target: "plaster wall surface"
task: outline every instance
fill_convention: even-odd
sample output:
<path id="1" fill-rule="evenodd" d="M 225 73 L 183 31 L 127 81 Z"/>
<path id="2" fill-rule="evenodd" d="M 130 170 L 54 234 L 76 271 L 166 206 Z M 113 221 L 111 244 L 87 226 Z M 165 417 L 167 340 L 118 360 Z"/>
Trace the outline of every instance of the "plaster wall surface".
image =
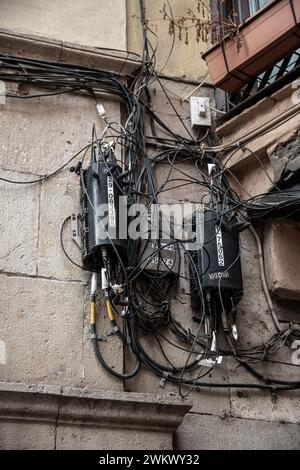
<path id="1" fill-rule="evenodd" d="M 189 10 L 193 12 L 197 18 L 203 18 L 202 9 L 205 13 L 205 18 L 209 18 L 209 10 L 205 7 L 209 5 L 209 0 L 205 0 L 201 2 L 204 6 L 200 8 L 200 13 L 197 9 L 198 1 L 194 0 L 173 0 L 169 3 L 171 10 L 166 6 L 169 17 L 174 17 L 176 21 L 183 17 L 188 18 L 185 24 L 188 29 L 188 37 L 186 40 L 186 31 L 184 27 L 182 30 L 182 40 L 179 39 L 179 28 L 175 26 L 175 34 L 170 34 L 169 29 L 170 24 L 168 19 L 163 20 L 163 7 L 165 2 L 162 0 L 145 0 L 145 11 L 149 29 L 152 30 L 148 33 L 150 42 L 156 51 L 156 67 L 157 71 L 168 76 L 184 78 L 190 80 L 200 81 L 208 77 L 206 84 L 211 82 L 208 75 L 205 61 L 201 58 L 201 54 L 209 48 L 209 37 L 207 44 L 200 39 L 198 43 L 195 29 L 196 21 L 193 24 L 190 19 Z M 135 52 L 141 53 L 142 47 L 142 39 L 140 19 L 139 0 L 129 0 L 127 3 L 127 42 L 128 50 Z"/>
<path id="2" fill-rule="evenodd" d="M 0 27 L 18 33 L 29 33 L 54 39 L 94 47 L 105 48 L 126 49 L 126 0 L 107 0 L 103 1 L 91 0 L 66 0 L 62 2 L 58 0 L 0 0 L 1 13 L 0 20 Z"/>

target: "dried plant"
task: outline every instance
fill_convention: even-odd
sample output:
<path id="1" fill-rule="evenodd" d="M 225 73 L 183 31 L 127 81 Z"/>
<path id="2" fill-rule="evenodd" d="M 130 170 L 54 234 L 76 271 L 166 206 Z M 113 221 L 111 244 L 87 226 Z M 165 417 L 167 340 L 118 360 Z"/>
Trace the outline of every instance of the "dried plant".
<path id="1" fill-rule="evenodd" d="M 164 3 L 162 9 L 159 11 L 162 16 L 159 20 L 149 19 L 145 26 L 156 30 L 155 21 L 168 21 L 169 25 L 169 34 L 172 36 L 177 36 L 180 41 L 184 41 L 187 46 L 191 38 L 195 38 L 197 42 L 212 43 L 222 42 L 225 36 L 230 36 L 236 43 L 238 51 L 241 49 L 241 39 L 239 33 L 239 23 L 238 14 L 232 9 L 226 17 L 222 15 L 221 11 L 224 0 L 218 0 L 217 5 L 217 15 L 213 15 L 211 9 L 207 6 L 205 2 L 201 0 L 197 0 L 196 14 L 189 8 L 185 16 L 174 16 L 169 3 Z"/>

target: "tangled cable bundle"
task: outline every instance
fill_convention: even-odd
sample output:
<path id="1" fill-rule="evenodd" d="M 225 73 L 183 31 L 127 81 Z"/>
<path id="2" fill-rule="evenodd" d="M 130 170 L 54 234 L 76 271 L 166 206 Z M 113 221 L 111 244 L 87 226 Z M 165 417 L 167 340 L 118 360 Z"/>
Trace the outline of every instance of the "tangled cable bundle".
<path id="1" fill-rule="evenodd" d="M 87 152 L 93 150 L 105 161 L 107 152 L 113 153 L 116 145 L 122 149 L 123 158 L 119 161 L 120 173 L 113 175 L 116 184 L 120 185 L 121 173 L 126 175 L 126 184 L 121 187 L 122 193 L 127 196 L 131 204 L 143 203 L 150 212 L 152 204 L 159 204 L 159 197 L 172 189 L 197 185 L 208 200 L 213 201 L 218 208 L 215 222 L 236 225 L 241 232 L 258 222 L 269 218 L 281 220 L 293 216 L 297 217 L 300 209 L 300 191 L 283 189 L 273 186 L 268 193 L 242 200 L 229 183 L 229 176 L 234 176 L 226 164 L 240 148 L 251 153 L 245 145 L 238 143 L 221 151 L 231 152 L 225 163 L 220 150 L 212 146 L 212 137 L 205 129 L 195 138 L 180 117 L 169 96 L 168 92 L 155 69 L 155 50 L 148 39 L 146 30 L 143 26 L 144 49 L 139 73 L 134 77 L 123 77 L 118 74 L 58 63 L 33 60 L 1 54 L 0 80 L 28 84 L 48 91 L 25 95 L 9 93 L 12 98 L 34 99 L 65 93 L 84 93 L 92 97 L 99 109 L 102 94 L 116 95 L 125 107 L 126 119 L 124 123 L 110 122 L 103 111 L 102 117 L 105 129 L 99 138 L 94 129 L 92 142 L 78 152 L 56 170 L 28 181 L 16 181 L 0 176 L 3 182 L 19 184 L 34 184 L 44 182 L 54 177 L 74 160 L 78 160 L 77 171 L 81 178 Z M 202 289 L 203 272 L 191 269 L 189 275 L 182 276 L 179 262 L 177 271 L 168 267 L 162 272 L 148 272 L 144 254 L 150 239 L 142 245 L 140 240 L 129 240 L 127 250 L 127 266 L 119 259 L 118 283 L 122 286 L 123 305 L 113 289 L 108 288 L 106 300 L 112 330 L 136 358 L 137 363 L 132 372 L 118 372 L 107 364 L 102 353 L 103 344 L 99 340 L 95 322 L 92 332 L 92 339 L 97 358 L 103 367 L 118 378 L 129 379 L 135 376 L 142 364 L 161 377 L 163 385 L 166 381 L 177 383 L 182 396 L 186 396 L 194 387 L 266 389 L 272 391 L 300 389 L 300 381 L 290 381 L 264 376 L 252 366 L 264 362 L 281 363 L 271 359 L 272 354 L 300 339 L 300 331 L 294 328 L 278 331 L 264 344 L 247 349 L 241 349 L 229 341 L 227 348 L 220 347 L 217 334 L 220 327 L 220 319 L 216 312 L 207 310 Z M 176 296 L 178 280 L 182 277 L 193 278 L 201 305 L 200 316 L 191 328 L 183 325 L 172 309 L 172 300 Z M 231 357 L 257 380 L 253 383 L 236 383 L 206 382 L 201 379 L 217 366 L 219 356 Z M 159 118 L 151 108 L 149 84 L 156 80 L 189 139 L 175 132 Z M 193 269 L 195 262 L 185 243 L 172 234 L 169 243 L 174 244 L 176 257 L 183 251 Z M 145 334 L 151 335 L 162 357 L 162 361 L 158 362 L 142 343 L 141 337 Z M 179 349 L 185 358 L 182 364 L 173 364 L 165 349 L 166 344 L 171 348 Z M 157 186 L 156 169 L 161 165 L 167 165 L 168 171 L 164 184 Z M 167 244 L 162 242 L 151 253 L 163 262 L 163 252 Z M 65 220 L 61 230 L 61 242 L 63 250 L 71 262 L 80 267 L 68 254 L 64 245 Z M 149 142 L 162 149 L 150 157 L 148 149 Z M 196 176 L 192 176 L 183 167 L 186 162 L 193 164 Z M 215 165 L 215 173 L 212 181 L 207 172 L 207 164 Z M 145 121 L 150 122 L 151 136 L 145 134 Z M 145 24 L 143 0 L 141 0 L 141 23 Z M 158 127 L 170 137 L 158 137 Z M 188 386 L 187 392 L 183 392 L 182 385 Z M 221 305 L 223 303 L 221 289 L 219 291 Z M 289 366 L 300 367 L 290 363 L 282 363 Z"/>

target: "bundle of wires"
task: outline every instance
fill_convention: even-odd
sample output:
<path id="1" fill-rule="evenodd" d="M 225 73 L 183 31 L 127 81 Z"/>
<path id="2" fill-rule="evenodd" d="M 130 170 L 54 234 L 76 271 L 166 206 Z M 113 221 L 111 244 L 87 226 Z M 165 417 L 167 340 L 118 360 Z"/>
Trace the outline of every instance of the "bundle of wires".
<path id="1" fill-rule="evenodd" d="M 1 181 L 19 184 L 33 184 L 43 182 L 55 176 L 75 159 L 80 159 L 80 169 L 84 165 L 86 152 L 96 145 L 99 150 L 111 145 L 111 139 L 123 149 L 122 169 L 128 176 L 123 190 L 132 204 L 143 202 L 150 211 L 152 204 L 159 204 L 159 196 L 172 188 L 183 188 L 189 185 L 198 185 L 205 193 L 217 199 L 221 211 L 216 222 L 220 223 L 224 217 L 238 218 L 241 227 L 248 227 L 252 222 L 272 215 L 276 209 L 298 211 L 300 207 L 300 197 L 294 190 L 292 194 L 276 188 L 270 193 L 242 200 L 228 182 L 229 169 L 220 160 L 219 153 L 209 149 L 210 137 L 206 129 L 195 138 L 180 117 L 172 102 L 167 91 L 155 69 L 155 51 L 148 39 L 147 35 L 143 1 L 140 0 L 144 43 L 140 69 L 136 77 L 126 77 L 128 84 L 118 74 L 58 63 L 40 61 L 0 54 L 0 79 L 18 83 L 25 83 L 48 91 L 29 95 L 7 94 L 13 98 L 37 98 L 65 93 L 87 93 L 99 104 L 102 94 L 116 95 L 122 102 L 126 113 L 125 123 L 111 122 L 104 116 L 105 130 L 99 139 L 94 133 L 93 141 L 74 155 L 58 169 L 38 178 L 27 181 L 15 181 L 0 176 Z M 225 387 L 263 389 L 274 391 L 300 389 L 300 381 L 290 381 L 266 377 L 253 368 L 253 363 L 269 361 L 272 354 L 300 337 L 300 331 L 292 328 L 277 332 L 266 344 L 247 349 L 221 348 L 218 343 L 218 320 L 205 307 L 201 285 L 202 273 L 192 270 L 199 297 L 202 301 L 201 315 L 194 332 L 179 321 L 172 309 L 172 300 L 176 294 L 178 281 L 182 275 L 179 266 L 177 272 L 173 270 L 149 274 L 143 255 L 146 245 L 142 246 L 139 240 L 130 240 L 128 246 L 128 266 L 121 265 L 122 286 L 127 308 L 121 313 L 111 291 L 107 292 L 111 320 L 120 340 L 124 343 L 142 364 L 161 377 L 163 383 L 167 381 L 178 384 L 182 395 L 182 385 L 189 386 L 187 394 L 195 387 L 221 388 Z M 219 355 L 231 357 L 258 381 L 251 383 L 206 382 L 202 380 L 217 364 Z M 172 130 L 152 110 L 148 85 L 156 80 L 188 137 L 180 135 Z M 94 332 L 97 359 L 106 369 L 118 377 L 124 379 L 133 378 L 140 368 L 135 368 L 133 373 L 117 372 L 104 361 Z M 142 343 L 143 334 L 152 335 L 164 362 L 158 362 Z M 181 364 L 173 364 L 164 348 L 163 342 L 182 351 L 184 358 Z M 193 260 L 185 243 L 177 239 L 173 232 L 170 240 L 178 255 L 181 250 L 193 266 Z M 156 170 L 157 165 L 168 165 L 169 171 L 163 185 L 157 187 Z M 147 144 L 149 140 L 158 144 L 164 143 L 164 149 L 149 157 Z M 216 164 L 217 176 L 212 183 L 206 172 L 207 163 Z M 183 166 L 187 162 L 194 165 L 198 176 L 193 178 Z M 156 256 L 163 262 L 162 251 L 165 247 L 162 242 L 150 256 Z M 150 122 L 152 136 L 145 136 L 145 120 Z M 170 137 L 157 138 L 157 125 Z M 64 223 L 61 233 L 61 241 L 66 256 L 63 240 Z M 200 145 L 203 141 L 207 146 L 204 153 Z M 123 327 L 116 328 L 117 323 L 121 323 Z M 232 155 L 238 150 L 238 144 Z"/>

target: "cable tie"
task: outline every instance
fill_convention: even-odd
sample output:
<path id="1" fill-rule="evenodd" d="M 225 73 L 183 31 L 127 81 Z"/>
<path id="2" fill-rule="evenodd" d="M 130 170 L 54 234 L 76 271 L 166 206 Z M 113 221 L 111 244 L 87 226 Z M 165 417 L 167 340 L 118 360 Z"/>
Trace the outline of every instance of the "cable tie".
<path id="1" fill-rule="evenodd" d="M 198 360 L 198 364 L 201 366 L 207 367 L 210 368 L 215 366 L 216 365 L 216 361 L 215 360 L 211 358 L 206 358 L 208 359 L 202 359 Z"/>

